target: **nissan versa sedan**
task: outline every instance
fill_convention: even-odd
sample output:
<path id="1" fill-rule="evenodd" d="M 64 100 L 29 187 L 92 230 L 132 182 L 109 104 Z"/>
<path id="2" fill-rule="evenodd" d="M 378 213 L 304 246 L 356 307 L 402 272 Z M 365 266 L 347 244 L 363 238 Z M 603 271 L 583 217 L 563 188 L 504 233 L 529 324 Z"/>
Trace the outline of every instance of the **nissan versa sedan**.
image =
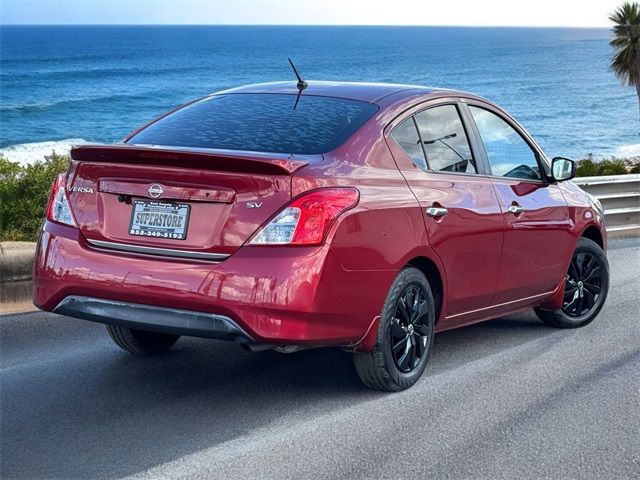
<path id="1" fill-rule="evenodd" d="M 531 137 L 507 112 L 489 101 L 464 92 L 391 84 L 312 82 L 258 84 L 224 91 L 190 102 L 145 125 L 116 145 L 85 145 L 72 148 L 69 169 L 55 180 L 38 244 L 34 277 L 34 303 L 43 310 L 103 323 L 117 346 L 138 355 L 168 351 L 181 335 L 236 341 L 251 350 L 271 349 L 287 352 L 316 347 L 338 347 L 353 352 L 355 367 L 364 384 L 375 389 L 395 391 L 410 387 L 421 377 L 431 353 L 434 333 L 532 308 L 543 322 L 554 327 L 569 328 L 586 325 L 598 315 L 607 297 L 609 279 L 603 211 L 599 202 L 572 183 L 575 163 L 562 157 L 549 160 Z"/>

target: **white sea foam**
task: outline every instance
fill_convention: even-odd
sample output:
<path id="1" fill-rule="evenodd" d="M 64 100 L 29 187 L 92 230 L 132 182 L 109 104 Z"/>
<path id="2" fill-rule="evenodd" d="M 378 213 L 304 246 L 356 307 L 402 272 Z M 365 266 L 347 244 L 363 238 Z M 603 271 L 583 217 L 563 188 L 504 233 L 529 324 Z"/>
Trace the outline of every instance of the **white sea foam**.
<path id="1" fill-rule="evenodd" d="M 59 154 L 68 154 L 73 145 L 87 143 L 86 140 L 79 138 L 71 138 L 58 141 L 50 141 L 30 143 L 18 144 L 10 146 L 4 148 L 0 148 L 0 153 L 6 158 L 12 161 L 25 165 L 32 164 L 36 161 L 43 160 L 45 155 L 49 155 L 54 151 Z"/>
<path id="2" fill-rule="evenodd" d="M 614 156 L 622 158 L 633 157 L 640 157 L 640 144 L 633 144 L 631 145 L 627 145 L 619 147 L 614 151 Z"/>

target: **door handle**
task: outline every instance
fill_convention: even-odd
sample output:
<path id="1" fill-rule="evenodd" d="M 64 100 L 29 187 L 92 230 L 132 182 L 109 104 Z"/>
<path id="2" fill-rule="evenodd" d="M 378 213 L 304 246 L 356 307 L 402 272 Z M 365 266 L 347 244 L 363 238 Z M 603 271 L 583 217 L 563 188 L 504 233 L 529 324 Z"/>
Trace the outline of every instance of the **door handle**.
<path id="1" fill-rule="evenodd" d="M 448 210 L 447 208 L 439 207 L 430 207 L 425 210 L 428 217 L 442 217 L 447 215 L 448 214 Z"/>
<path id="2" fill-rule="evenodd" d="M 522 214 L 525 211 L 524 207 L 520 206 L 521 205 L 511 204 L 507 209 L 508 212 L 513 214 L 516 215 Z"/>

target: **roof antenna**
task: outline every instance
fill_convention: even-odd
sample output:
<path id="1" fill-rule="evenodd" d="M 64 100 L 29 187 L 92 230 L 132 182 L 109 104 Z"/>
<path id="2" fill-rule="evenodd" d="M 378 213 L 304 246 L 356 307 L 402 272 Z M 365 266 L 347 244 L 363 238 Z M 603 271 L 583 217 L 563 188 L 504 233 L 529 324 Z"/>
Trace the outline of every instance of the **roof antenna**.
<path id="1" fill-rule="evenodd" d="M 308 86 L 307 82 L 302 79 L 297 70 L 290 57 L 288 60 L 298 80 L 297 85 L 300 94 L 302 90 L 306 89 Z"/>
<path id="2" fill-rule="evenodd" d="M 297 85 L 298 92 L 296 96 L 296 100 L 294 104 L 293 109 L 295 111 L 299 102 L 302 91 L 308 87 L 307 82 L 302 79 L 299 74 L 295 66 L 290 58 L 287 58 L 298 80 Z"/>

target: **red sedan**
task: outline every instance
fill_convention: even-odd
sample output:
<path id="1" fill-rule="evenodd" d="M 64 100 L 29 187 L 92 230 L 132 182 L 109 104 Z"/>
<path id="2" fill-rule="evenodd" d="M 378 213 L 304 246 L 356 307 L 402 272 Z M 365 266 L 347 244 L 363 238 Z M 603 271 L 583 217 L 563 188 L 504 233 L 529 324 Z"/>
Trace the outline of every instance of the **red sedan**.
<path id="1" fill-rule="evenodd" d="M 213 94 L 185 105 L 153 121 L 115 145 L 86 145 L 72 149 L 70 168 L 55 181 L 38 245 L 34 279 L 34 303 L 43 310 L 104 323 L 117 346 L 134 353 L 156 353 L 168 350 L 181 335 L 237 341 L 253 350 L 271 348 L 284 352 L 330 345 L 353 351 L 356 369 L 364 384 L 382 390 L 402 390 L 418 381 L 432 351 L 433 333 L 532 308 L 545 323 L 557 327 L 580 327 L 595 319 L 606 299 L 609 280 L 603 212 L 599 202 L 569 181 L 576 171 L 573 161 L 561 158 L 548 159 L 529 134 L 500 107 L 469 93 L 401 85 L 315 82 L 283 82 L 248 86 Z"/>

